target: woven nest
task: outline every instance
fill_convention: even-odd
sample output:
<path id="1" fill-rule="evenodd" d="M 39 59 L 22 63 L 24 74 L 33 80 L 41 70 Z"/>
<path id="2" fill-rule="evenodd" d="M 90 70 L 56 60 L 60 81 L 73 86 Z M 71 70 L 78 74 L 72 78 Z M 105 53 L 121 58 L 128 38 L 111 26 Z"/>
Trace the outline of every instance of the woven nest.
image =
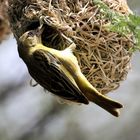
<path id="1" fill-rule="evenodd" d="M 11 33 L 10 29 L 10 25 L 8 19 L 7 10 L 8 4 L 7 0 L 0 0 L 0 43 L 5 39 L 6 39 L 9 34 Z"/>
<path id="2" fill-rule="evenodd" d="M 126 37 L 117 33 L 108 30 L 103 26 L 111 22 L 108 20 L 102 19 L 100 11 L 97 5 L 91 0 L 23 0 L 21 5 L 19 0 L 13 0 L 9 9 L 10 20 L 12 29 L 15 36 L 18 42 L 18 37 L 28 30 L 37 28 L 39 25 L 39 18 L 41 15 L 49 17 L 52 22 L 51 25 L 46 25 L 45 29 L 42 35 L 43 44 L 47 45 L 56 49 L 61 49 L 65 48 L 69 46 L 69 42 L 64 38 L 63 39 L 62 33 L 66 36 L 70 38 L 76 43 L 77 47 L 75 54 L 77 56 L 79 64 L 83 73 L 92 85 L 98 89 L 103 95 L 119 87 L 121 81 L 126 79 L 127 74 L 130 68 L 130 63 L 131 55 L 129 49 L 133 47 L 132 35 L 129 35 Z M 131 11 L 124 0 L 103 0 L 111 9 L 121 14 L 128 15 Z"/>

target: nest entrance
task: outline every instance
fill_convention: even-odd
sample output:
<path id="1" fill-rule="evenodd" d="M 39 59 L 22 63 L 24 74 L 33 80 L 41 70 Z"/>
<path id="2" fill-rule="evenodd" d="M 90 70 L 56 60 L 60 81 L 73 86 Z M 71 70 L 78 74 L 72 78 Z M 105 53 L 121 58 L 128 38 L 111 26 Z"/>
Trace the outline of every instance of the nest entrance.
<path id="1" fill-rule="evenodd" d="M 43 44 L 52 47 L 56 49 L 62 49 L 68 47 L 69 43 L 61 36 L 61 33 L 70 38 L 75 42 L 77 46 L 75 54 L 77 56 L 79 64 L 83 73 L 92 85 L 99 91 L 103 94 L 105 94 L 119 87 L 121 81 L 126 79 L 127 74 L 130 68 L 130 61 L 131 57 L 130 48 L 133 48 L 132 38 L 131 34 L 126 37 L 117 33 L 107 30 L 104 26 L 111 22 L 108 20 L 102 19 L 100 11 L 98 7 L 93 0 L 28 0 L 24 0 L 28 5 L 25 10 L 24 8 L 19 8 L 21 11 L 18 13 L 22 13 L 21 16 L 20 23 L 23 27 L 25 23 L 30 25 L 33 20 L 39 21 L 39 15 L 48 16 L 52 22 L 52 26 L 46 25 L 45 29 L 42 35 Z M 122 14 L 127 15 L 131 12 L 124 0 L 103 0 L 111 9 L 117 12 Z M 18 34 L 15 27 L 13 22 L 13 29 L 16 35 Z M 20 36 L 24 32 L 27 28 L 22 30 Z M 16 22 L 15 20 L 15 25 L 17 25 Z M 23 21 L 24 19 L 24 23 L 21 23 Z M 14 11 L 14 7 L 12 12 Z M 14 0 L 13 3 L 14 6 Z"/>

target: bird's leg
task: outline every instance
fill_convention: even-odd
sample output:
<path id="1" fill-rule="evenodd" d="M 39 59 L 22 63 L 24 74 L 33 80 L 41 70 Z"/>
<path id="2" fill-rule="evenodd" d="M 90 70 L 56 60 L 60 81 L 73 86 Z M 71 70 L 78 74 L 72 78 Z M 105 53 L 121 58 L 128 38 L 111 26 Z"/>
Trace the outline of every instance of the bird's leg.
<path id="1" fill-rule="evenodd" d="M 76 48 L 76 44 L 74 43 L 72 39 L 69 38 L 62 33 L 61 32 L 61 36 L 67 40 L 68 40 L 68 41 L 70 44 L 68 48 L 66 49 L 72 50 L 70 51 L 74 52 Z"/>
<path id="2" fill-rule="evenodd" d="M 45 24 L 49 26 L 57 28 L 55 27 L 57 26 L 55 26 L 53 21 L 52 20 L 49 16 L 40 16 L 39 20 L 40 24 L 40 25 L 44 25 Z"/>
<path id="3" fill-rule="evenodd" d="M 74 42 L 66 49 L 70 49 L 73 53 L 74 52 L 76 48 L 76 44 Z"/>
<path id="4" fill-rule="evenodd" d="M 67 40 L 68 40 L 68 43 L 69 41 L 71 45 L 73 42 L 73 41 L 61 32 L 61 36 Z"/>

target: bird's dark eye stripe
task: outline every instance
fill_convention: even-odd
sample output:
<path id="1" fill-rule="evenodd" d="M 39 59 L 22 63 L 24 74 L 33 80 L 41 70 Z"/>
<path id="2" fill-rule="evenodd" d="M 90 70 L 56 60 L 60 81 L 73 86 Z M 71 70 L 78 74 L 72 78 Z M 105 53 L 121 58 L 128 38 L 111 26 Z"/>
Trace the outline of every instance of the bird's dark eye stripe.
<path id="1" fill-rule="evenodd" d="M 33 32 L 28 32 L 28 36 L 34 37 L 32 36 L 34 36 Z"/>

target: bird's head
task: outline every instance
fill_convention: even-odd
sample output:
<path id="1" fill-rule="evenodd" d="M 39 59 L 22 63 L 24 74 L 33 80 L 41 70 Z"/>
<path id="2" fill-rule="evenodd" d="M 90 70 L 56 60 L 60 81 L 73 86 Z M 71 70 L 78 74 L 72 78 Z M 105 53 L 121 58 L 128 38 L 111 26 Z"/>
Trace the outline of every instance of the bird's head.
<path id="1" fill-rule="evenodd" d="M 23 46 L 28 47 L 33 47 L 37 44 L 41 43 L 41 35 L 43 31 L 43 27 L 42 29 L 39 28 L 35 30 L 31 30 L 24 33 L 19 39 L 19 40 L 22 44 Z"/>

